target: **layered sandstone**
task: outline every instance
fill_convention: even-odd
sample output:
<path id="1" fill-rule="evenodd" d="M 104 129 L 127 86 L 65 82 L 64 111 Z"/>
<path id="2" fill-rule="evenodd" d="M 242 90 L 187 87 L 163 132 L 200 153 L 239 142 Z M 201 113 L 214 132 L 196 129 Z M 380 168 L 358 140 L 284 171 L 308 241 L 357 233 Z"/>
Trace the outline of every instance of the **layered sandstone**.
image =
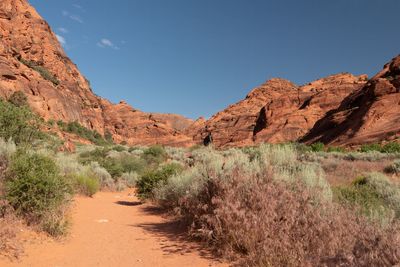
<path id="1" fill-rule="evenodd" d="M 324 78 L 302 86 L 298 86 L 286 80 L 280 79 L 271 79 L 261 86 L 251 91 L 245 99 L 229 107 L 210 118 L 197 132 L 193 138 L 198 142 L 212 142 L 216 147 L 235 146 L 246 146 L 264 142 L 279 143 L 297 140 L 302 137 L 314 126 L 315 122 L 322 118 L 329 110 L 337 108 L 340 104 L 344 97 L 360 88 L 365 84 L 367 79 L 366 75 L 356 76 L 345 73 Z"/>
<path id="2" fill-rule="evenodd" d="M 400 138 L 400 55 L 384 66 L 383 70 L 373 77 L 365 86 L 346 97 L 338 108 L 331 111 L 314 125 L 312 130 L 302 140 L 309 143 L 319 141 L 329 144 L 342 145 L 361 145 L 359 144 L 394 140 Z"/>
<path id="3" fill-rule="evenodd" d="M 168 114 L 154 114 L 141 112 L 123 103 L 115 105 L 95 95 L 91 89 L 90 84 L 66 55 L 49 26 L 26 0 L 1 0 L 0 5 L 0 97 L 7 98 L 15 91 L 23 91 L 28 97 L 28 101 L 32 109 L 46 120 L 77 121 L 86 127 L 97 131 L 103 135 L 108 130 L 116 141 L 126 141 L 130 144 L 158 144 L 187 146 L 192 144 L 192 140 L 182 133 L 193 121 L 180 116 Z"/>

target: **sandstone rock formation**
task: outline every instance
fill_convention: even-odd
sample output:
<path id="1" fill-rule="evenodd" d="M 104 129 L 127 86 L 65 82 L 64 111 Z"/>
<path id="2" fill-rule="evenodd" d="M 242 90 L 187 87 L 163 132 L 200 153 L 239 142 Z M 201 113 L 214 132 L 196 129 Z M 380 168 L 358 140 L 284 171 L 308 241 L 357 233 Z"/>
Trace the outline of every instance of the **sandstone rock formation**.
<path id="1" fill-rule="evenodd" d="M 23 91 L 28 97 L 28 101 L 33 110 L 45 119 L 62 120 L 67 122 L 76 121 L 88 128 L 95 130 L 102 134 L 108 130 L 116 141 L 126 141 L 130 144 L 158 144 L 187 146 L 192 144 L 192 139 L 181 132 L 193 121 L 180 116 L 168 114 L 155 114 L 140 112 L 123 103 L 115 105 L 95 95 L 90 88 L 90 84 L 66 55 L 49 26 L 26 0 L 0 0 L 0 97 L 7 98 L 15 91 Z"/>
<path id="2" fill-rule="evenodd" d="M 327 115 L 317 122 L 311 131 L 302 140 L 309 143 L 318 141 L 330 144 L 341 145 L 359 145 L 364 143 L 379 142 L 387 140 L 394 140 L 400 138 L 400 55 L 384 66 L 383 70 L 371 79 L 365 86 L 346 97 L 338 108 L 327 113 Z"/>
<path id="3" fill-rule="evenodd" d="M 207 142 L 212 140 L 213 144 L 218 147 L 251 145 L 263 142 L 278 143 L 295 141 L 303 136 L 314 126 L 315 122 L 322 118 L 329 110 L 337 108 L 340 104 L 344 97 L 360 88 L 365 84 L 367 79 L 365 75 L 357 76 L 343 73 L 318 80 L 300 87 L 286 80 L 280 79 L 272 79 L 249 93 L 245 99 L 216 114 L 205 123 L 203 127 L 198 130 L 194 137 L 196 142 Z"/>
<path id="4" fill-rule="evenodd" d="M 356 76 L 345 73 L 335 75 L 320 79 L 303 86 L 298 86 L 284 79 L 272 79 L 252 91 L 241 101 L 212 116 L 208 121 L 202 118 L 195 121 L 173 114 L 146 113 L 133 108 L 123 101 L 118 104 L 114 104 L 94 94 L 88 81 L 66 55 L 49 26 L 26 0 L 0 0 L 0 97 L 7 98 L 15 91 L 23 91 L 28 97 L 28 102 L 32 109 L 46 120 L 76 121 L 88 128 L 97 131 L 101 134 L 111 133 L 115 142 L 126 142 L 131 145 L 143 145 L 160 144 L 174 146 L 187 146 L 212 142 L 216 147 L 243 146 L 267 142 L 275 143 L 301 140 L 308 142 L 321 141 L 325 143 L 340 145 L 356 145 L 361 143 L 395 139 L 400 136 L 400 56 L 394 59 L 379 73 L 368 82 L 366 75 Z M 65 140 L 74 140 L 70 134 L 58 133 Z M 70 145 L 66 150 L 73 149 Z"/>

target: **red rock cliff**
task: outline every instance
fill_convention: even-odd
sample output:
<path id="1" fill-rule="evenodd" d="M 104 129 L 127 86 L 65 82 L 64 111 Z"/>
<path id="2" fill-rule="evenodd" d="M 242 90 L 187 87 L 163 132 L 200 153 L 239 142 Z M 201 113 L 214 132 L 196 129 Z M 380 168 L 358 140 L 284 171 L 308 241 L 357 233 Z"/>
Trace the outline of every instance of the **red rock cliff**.
<path id="1" fill-rule="evenodd" d="M 186 146 L 192 144 L 192 139 L 181 132 L 193 122 L 179 115 L 146 113 L 136 110 L 124 103 L 113 105 L 108 101 L 97 96 L 93 93 L 88 82 L 78 69 L 65 54 L 56 37 L 49 26 L 26 0 L 0 0 L 0 96 L 6 98 L 16 91 L 20 90 L 26 93 L 30 105 L 34 111 L 47 120 L 77 121 L 88 128 L 98 131 L 102 134 L 107 130 L 111 133 L 116 141 L 126 141 L 131 144 L 161 144 Z"/>

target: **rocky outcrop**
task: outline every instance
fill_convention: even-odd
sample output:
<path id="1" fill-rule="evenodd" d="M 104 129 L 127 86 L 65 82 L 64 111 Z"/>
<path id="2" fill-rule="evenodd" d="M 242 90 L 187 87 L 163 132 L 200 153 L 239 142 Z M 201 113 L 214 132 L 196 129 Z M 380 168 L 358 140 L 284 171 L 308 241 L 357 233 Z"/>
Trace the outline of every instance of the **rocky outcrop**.
<path id="1" fill-rule="evenodd" d="M 301 141 L 309 143 L 317 141 L 336 145 L 361 145 L 359 144 L 394 140 L 400 138 L 400 55 L 384 66 L 383 70 L 371 79 L 365 86 L 346 97 L 338 108 L 327 113 L 322 119 L 317 122 L 313 128 Z"/>
<path id="2" fill-rule="evenodd" d="M 192 140 L 182 133 L 193 121 L 177 115 L 144 113 L 136 110 L 124 103 L 115 105 L 95 95 L 91 89 L 90 84 L 66 55 L 49 26 L 26 0 L 1 0 L 0 5 L 0 97 L 7 98 L 15 91 L 23 91 L 28 97 L 28 101 L 32 109 L 46 120 L 77 121 L 86 127 L 97 131 L 102 134 L 108 131 L 113 134 L 113 138 L 117 141 L 125 141 L 131 144 L 158 144 L 187 146 L 192 144 Z"/>
<path id="3" fill-rule="evenodd" d="M 132 107 L 123 101 L 118 104 L 114 104 L 94 94 L 88 81 L 66 55 L 49 26 L 26 0 L 0 0 L 0 97 L 7 98 L 15 91 L 23 91 L 27 95 L 29 104 L 33 110 L 46 120 L 76 121 L 88 128 L 97 131 L 101 134 L 111 133 L 115 142 L 126 142 L 131 145 L 144 145 L 159 144 L 175 146 L 188 146 L 201 143 L 208 144 L 212 142 L 216 147 L 243 146 L 267 142 L 276 143 L 300 140 L 309 143 L 319 141 L 330 144 L 341 145 L 355 145 L 368 142 L 397 139 L 400 135 L 400 56 L 394 59 L 379 73 L 368 82 L 366 75 L 356 76 L 345 73 L 329 76 L 302 86 L 298 86 L 284 79 L 272 79 L 252 91 L 241 101 L 212 116 L 208 121 L 202 118 L 195 121 L 173 114 L 146 113 Z M 68 134 L 59 133 L 65 140 L 73 140 Z M 70 145 L 66 150 L 74 149 Z"/>
<path id="4" fill-rule="evenodd" d="M 303 86 L 298 86 L 286 80 L 280 79 L 271 79 L 261 86 L 253 90 L 241 101 L 216 114 L 206 122 L 202 128 L 197 131 L 194 138 L 196 142 L 212 142 L 216 147 L 235 146 L 246 146 L 264 142 L 279 143 L 297 140 L 305 135 L 314 126 L 315 122 L 322 118 L 329 110 L 336 109 L 340 104 L 344 97 L 360 88 L 365 84 L 367 79 L 366 75 L 356 76 L 343 73 L 318 80 Z"/>

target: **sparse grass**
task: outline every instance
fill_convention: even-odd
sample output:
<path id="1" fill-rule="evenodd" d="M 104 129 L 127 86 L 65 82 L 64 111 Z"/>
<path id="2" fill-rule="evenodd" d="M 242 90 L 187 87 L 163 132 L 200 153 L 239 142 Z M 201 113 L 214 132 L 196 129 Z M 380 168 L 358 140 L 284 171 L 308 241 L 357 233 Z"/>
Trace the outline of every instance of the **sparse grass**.
<path id="1" fill-rule="evenodd" d="M 40 74 L 44 79 L 49 81 L 53 83 L 54 86 L 58 86 L 60 83 L 60 81 L 48 70 L 44 67 L 33 61 L 29 61 L 22 58 L 19 58 L 19 61 L 28 67 L 34 70 Z"/>

